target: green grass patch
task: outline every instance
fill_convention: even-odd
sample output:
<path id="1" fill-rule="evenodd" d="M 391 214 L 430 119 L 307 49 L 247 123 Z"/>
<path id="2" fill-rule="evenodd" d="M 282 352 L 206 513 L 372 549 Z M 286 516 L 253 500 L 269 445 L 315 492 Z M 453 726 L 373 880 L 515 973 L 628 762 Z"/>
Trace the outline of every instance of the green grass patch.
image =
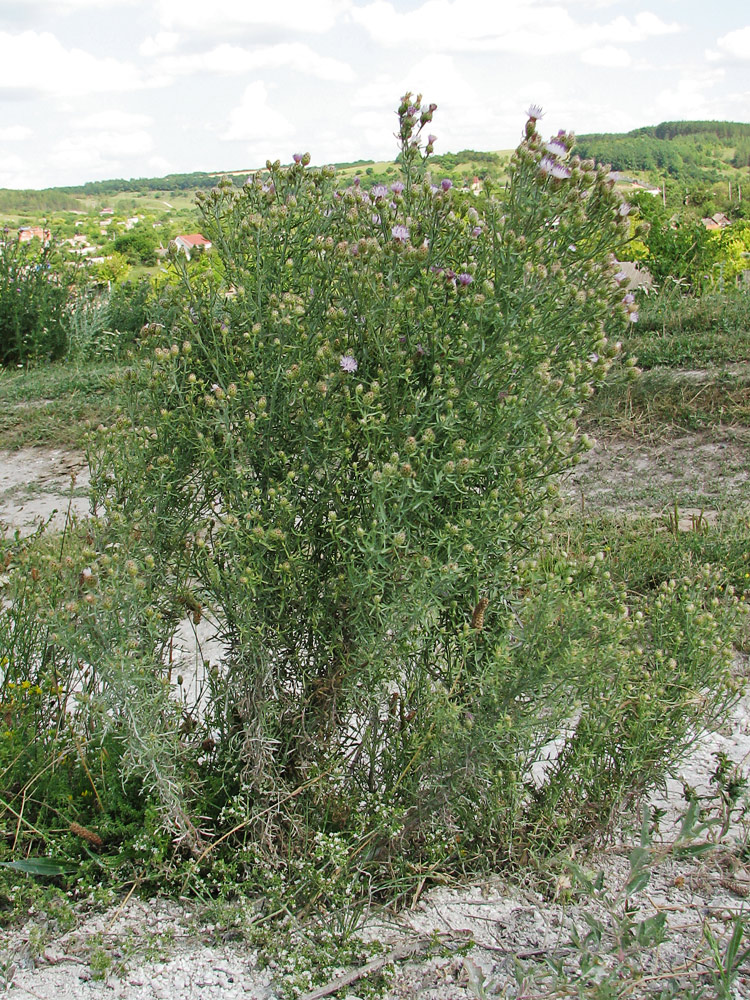
<path id="1" fill-rule="evenodd" d="M 616 377 L 599 389 L 587 405 L 584 419 L 603 432 L 653 433 L 655 428 L 664 425 L 694 430 L 715 426 L 750 426 L 750 368 L 746 369 L 718 370 L 692 374 L 663 369 L 645 371 L 637 379 Z"/>
<path id="2" fill-rule="evenodd" d="M 659 294 L 642 298 L 639 307 L 639 320 L 623 343 L 626 352 L 637 356 L 639 366 L 649 368 L 663 365 L 688 366 L 729 363 L 750 360 L 750 295 L 746 292 L 711 292 L 698 297 L 682 295 L 678 292 L 664 291 Z"/>
<path id="3" fill-rule="evenodd" d="M 86 365 L 63 363 L 18 370 L 0 371 L 0 448 L 14 450 L 22 447 L 42 445 L 50 447 L 78 448 L 82 446 L 88 423 L 98 423 L 107 420 L 113 414 L 116 393 L 111 379 L 117 368 L 111 362 Z"/>
<path id="4" fill-rule="evenodd" d="M 613 579 L 623 584 L 629 593 L 644 597 L 656 590 L 666 581 L 694 575 L 705 563 L 720 569 L 727 586 L 733 586 L 739 594 L 750 592 L 750 509 L 740 512 L 726 510 L 712 516 L 698 514 L 687 516 L 675 505 L 662 515 L 654 517 L 592 512 L 565 514 L 557 525 L 557 539 L 567 550 L 582 557 L 598 553 Z"/>

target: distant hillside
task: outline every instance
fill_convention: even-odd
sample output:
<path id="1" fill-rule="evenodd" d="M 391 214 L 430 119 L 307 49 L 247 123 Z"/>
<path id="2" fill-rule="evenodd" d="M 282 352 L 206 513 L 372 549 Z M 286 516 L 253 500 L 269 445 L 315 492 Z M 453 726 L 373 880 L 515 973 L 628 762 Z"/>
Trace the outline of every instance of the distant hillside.
<path id="1" fill-rule="evenodd" d="M 650 175 L 660 184 L 666 177 L 687 187 L 713 185 L 729 180 L 750 181 L 746 172 L 750 166 L 750 124 L 725 121 L 673 121 L 620 133 L 585 134 L 577 137 L 575 151 L 579 156 L 611 164 L 614 170 Z M 230 177 L 235 185 L 241 186 L 251 170 L 247 169 L 209 172 L 174 173 L 161 177 L 91 181 L 81 185 L 34 190 L 0 189 L 0 216 L 23 215 L 38 217 L 64 211 L 91 210 L 91 199 L 108 203 L 117 195 L 190 195 L 197 190 L 213 188 L 223 177 Z M 465 184 L 473 177 L 500 179 L 504 178 L 511 151 L 482 152 L 473 150 L 441 153 L 431 158 L 433 170 L 442 170 Z M 366 183 L 389 183 L 398 171 L 397 161 L 358 160 L 334 165 L 346 179 L 360 173 Z"/>
<path id="2" fill-rule="evenodd" d="M 734 170 L 750 166 L 750 124 L 724 121 L 674 121 L 637 129 L 627 133 L 589 134 L 577 136 L 575 151 L 579 156 L 610 164 L 617 171 L 638 171 L 668 176 L 687 182 L 717 183 Z"/>
<path id="3" fill-rule="evenodd" d="M 81 208 L 79 199 L 59 189 L 31 190 L 0 189 L 0 215 L 20 214 L 37 216 L 59 211 L 75 211 Z"/>
<path id="4" fill-rule="evenodd" d="M 180 174 L 170 174 L 160 178 L 117 179 L 88 182 L 79 186 L 62 187 L 55 189 L 71 195 L 108 195 L 120 193 L 138 193 L 156 191 L 164 192 L 209 189 L 214 186 L 225 176 L 232 176 L 236 184 L 242 184 L 247 176 L 248 170 L 210 173 L 204 172 L 196 172 Z"/>

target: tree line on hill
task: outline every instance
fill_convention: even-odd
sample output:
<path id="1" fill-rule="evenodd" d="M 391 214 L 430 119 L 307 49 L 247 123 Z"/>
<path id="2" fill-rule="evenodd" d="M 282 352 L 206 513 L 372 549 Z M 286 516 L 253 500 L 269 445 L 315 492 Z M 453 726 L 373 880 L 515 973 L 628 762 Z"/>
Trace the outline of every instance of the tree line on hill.
<path id="1" fill-rule="evenodd" d="M 750 124 L 724 121 L 678 121 L 640 128 L 627 133 L 594 133 L 577 136 L 575 152 L 583 158 L 590 158 L 610 164 L 614 170 L 656 172 L 686 181 L 702 180 L 710 183 L 719 180 L 721 169 L 729 165 L 739 168 L 750 165 Z"/>

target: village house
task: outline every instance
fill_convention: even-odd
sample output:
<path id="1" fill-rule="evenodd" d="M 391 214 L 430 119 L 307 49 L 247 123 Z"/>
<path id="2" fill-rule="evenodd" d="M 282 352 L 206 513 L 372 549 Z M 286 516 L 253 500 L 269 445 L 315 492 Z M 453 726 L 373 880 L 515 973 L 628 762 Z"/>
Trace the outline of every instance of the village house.
<path id="1" fill-rule="evenodd" d="M 49 229 L 36 226 L 21 226 L 18 230 L 18 241 L 21 243 L 26 243 L 36 238 L 46 245 L 51 239 L 51 233 Z"/>
<path id="2" fill-rule="evenodd" d="M 205 251 L 210 249 L 213 244 L 202 235 L 197 233 L 176 236 L 174 241 L 177 247 L 185 253 L 189 260 L 192 252 L 197 251 Z"/>
<path id="3" fill-rule="evenodd" d="M 701 220 L 705 228 L 712 231 L 721 230 L 732 224 L 731 221 L 724 213 L 718 212 L 709 218 L 704 218 Z"/>

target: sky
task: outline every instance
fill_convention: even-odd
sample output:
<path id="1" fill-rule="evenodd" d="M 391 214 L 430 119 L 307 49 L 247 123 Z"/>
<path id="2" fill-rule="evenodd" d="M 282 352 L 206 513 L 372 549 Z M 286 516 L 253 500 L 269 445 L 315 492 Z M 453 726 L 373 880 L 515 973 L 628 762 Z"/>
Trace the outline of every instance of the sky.
<path id="1" fill-rule="evenodd" d="M 543 107 L 542 131 L 613 132 L 679 119 L 721 119 L 750 122 L 750 0 L 523 0 L 0 0 L 0 187 L 31 188 L 81 184 L 89 180 L 159 176 L 172 172 L 252 170 L 270 159 L 289 162 L 295 152 L 311 152 L 313 164 L 396 157 L 396 109 L 401 95 L 410 90 L 439 105 L 430 128 L 437 137 L 435 152 L 510 149 L 519 141 L 530 103 Z"/>

